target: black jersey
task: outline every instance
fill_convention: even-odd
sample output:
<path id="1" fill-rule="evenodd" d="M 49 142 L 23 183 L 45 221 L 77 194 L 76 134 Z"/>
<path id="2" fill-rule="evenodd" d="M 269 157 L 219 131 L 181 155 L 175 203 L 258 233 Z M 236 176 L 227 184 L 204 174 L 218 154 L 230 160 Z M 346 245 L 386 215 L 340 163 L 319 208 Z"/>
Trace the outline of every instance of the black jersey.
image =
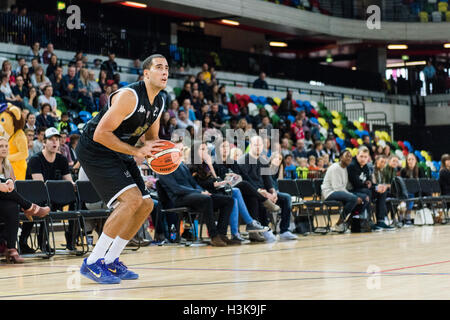
<path id="1" fill-rule="evenodd" d="M 108 105 L 101 110 L 95 117 L 88 122 L 84 128 L 82 135 L 82 140 L 87 141 L 97 146 L 103 146 L 93 141 L 94 132 L 98 124 L 110 106 L 111 104 L 112 97 L 120 91 L 127 90 L 133 92 L 137 100 L 133 111 L 127 116 L 113 133 L 123 142 L 127 143 L 134 146 L 138 141 L 141 136 L 145 133 L 158 118 L 163 111 L 165 102 L 160 92 L 155 98 L 153 104 L 150 103 L 144 81 L 138 81 L 121 88 L 110 95 L 108 99 Z"/>

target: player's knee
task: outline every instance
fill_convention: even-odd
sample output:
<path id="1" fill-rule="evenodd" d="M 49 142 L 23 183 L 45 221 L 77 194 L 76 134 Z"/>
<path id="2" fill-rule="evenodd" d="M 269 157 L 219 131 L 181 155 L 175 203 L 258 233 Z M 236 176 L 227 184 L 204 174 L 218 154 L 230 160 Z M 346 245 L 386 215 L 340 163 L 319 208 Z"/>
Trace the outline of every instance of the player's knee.
<path id="1" fill-rule="evenodd" d="M 147 199 L 143 199 L 141 206 L 144 206 L 146 208 L 145 213 L 146 211 L 148 215 L 152 212 L 154 205 L 154 204 L 151 198 L 145 198 Z"/>
<path id="2" fill-rule="evenodd" d="M 138 209 L 142 204 L 143 202 L 142 195 L 138 190 L 134 190 L 134 188 L 129 190 L 120 197 L 120 201 L 122 204 L 123 202 L 126 207 L 131 209 L 134 211 Z"/>

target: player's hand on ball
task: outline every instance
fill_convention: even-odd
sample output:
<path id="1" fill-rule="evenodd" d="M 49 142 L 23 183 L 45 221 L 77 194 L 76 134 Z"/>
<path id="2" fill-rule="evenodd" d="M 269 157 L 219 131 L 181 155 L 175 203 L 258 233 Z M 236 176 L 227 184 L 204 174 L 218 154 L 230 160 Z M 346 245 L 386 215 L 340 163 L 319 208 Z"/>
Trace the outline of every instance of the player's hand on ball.
<path id="1" fill-rule="evenodd" d="M 144 146 L 138 149 L 138 150 L 135 156 L 144 158 L 153 156 L 151 154 L 164 150 L 159 147 L 163 147 L 164 145 L 163 143 L 155 141 L 146 141 Z"/>

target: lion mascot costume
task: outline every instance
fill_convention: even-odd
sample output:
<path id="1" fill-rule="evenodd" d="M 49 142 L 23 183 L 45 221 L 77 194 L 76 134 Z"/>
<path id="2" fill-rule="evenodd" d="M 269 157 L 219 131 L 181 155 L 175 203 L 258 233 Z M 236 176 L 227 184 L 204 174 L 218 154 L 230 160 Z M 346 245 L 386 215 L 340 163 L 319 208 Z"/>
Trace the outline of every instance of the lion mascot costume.
<path id="1" fill-rule="evenodd" d="M 8 158 L 14 171 L 15 176 L 17 180 L 25 180 L 27 165 L 26 159 L 28 158 L 28 145 L 26 136 L 23 130 L 25 124 L 25 120 L 22 115 L 20 108 L 16 107 L 11 104 L 2 104 L 0 107 L 0 135 L 5 136 L 9 142 L 9 154 Z"/>

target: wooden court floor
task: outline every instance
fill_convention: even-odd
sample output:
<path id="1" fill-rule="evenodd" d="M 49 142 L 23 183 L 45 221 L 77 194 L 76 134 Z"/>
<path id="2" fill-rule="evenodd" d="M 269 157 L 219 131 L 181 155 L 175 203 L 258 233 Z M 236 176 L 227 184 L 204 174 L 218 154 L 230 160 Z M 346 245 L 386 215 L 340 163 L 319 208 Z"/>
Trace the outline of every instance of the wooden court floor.
<path id="1" fill-rule="evenodd" d="M 404 299 L 450 299 L 450 225 L 416 227 L 389 232 L 362 234 L 310 235 L 297 241 L 256 244 L 220 248 L 206 247 L 169 247 L 149 246 L 134 252 L 127 250 L 121 259 L 133 270 L 140 274 L 140 280 L 124 281 L 118 285 L 99 285 L 79 275 L 78 270 L 82 261 L 82 257 L 56 256 L 49 260 L 39 259 L 27 259 L 25 265 L 12 265 L 0 264 L 0 299 L 210 299 Z"/>

